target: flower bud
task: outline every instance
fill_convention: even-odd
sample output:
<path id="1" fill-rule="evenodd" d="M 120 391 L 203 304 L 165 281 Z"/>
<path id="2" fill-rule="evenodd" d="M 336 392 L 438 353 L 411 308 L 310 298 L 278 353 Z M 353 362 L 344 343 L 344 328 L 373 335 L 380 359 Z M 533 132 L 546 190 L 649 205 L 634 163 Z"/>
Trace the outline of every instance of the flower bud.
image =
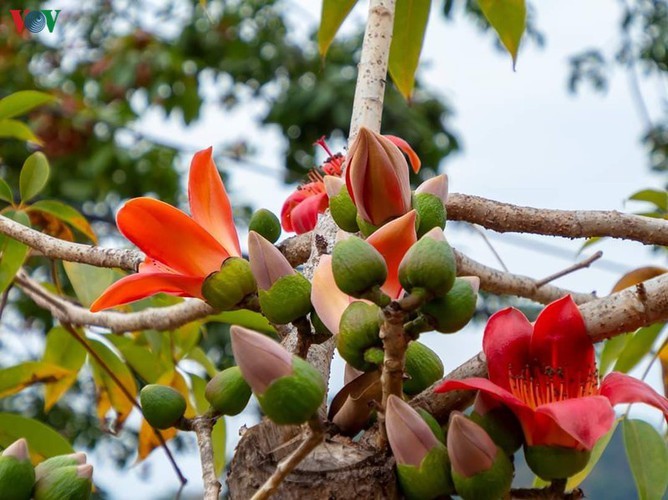
<path id="1" fill-rule="evenodd" d="M 479 283 L 479 277 L 463 277 L 461 278 L 456 278 L 452 287 L 443 297 L 437 297 L 424 304 L 421 309 L 422 314 L 426 317 L 432 328 L 442 333 L 453 333 L 461 329 L 468 323 L 475 313 Z"/>
<path id="2" fill-rule="evenodd" d="M 293 356 L 278 343 L 259 333 L 234 325 L 231 329 L 232 350 L 241 372 L 257 398 L 261 408 L 268 417 L 277 424 L 300 424 L 311 418 L 321 404 L 325 395 L 326 387 L 319 372 L 307 362 L 297 356 Z"/>
<path id="3" fill-rule="evenodd" d="M 442 361 L 436 353 L 420 342 L 413 341 L 408 344 L 405 357 L 405 369 L 408 379 L 404 381 L 403 388 L 404 392 L 409 395 L 414 395 L 421 392 L 435 382 L 443 377 L 444 373 L 444 367 Z"/>
<path id="4" fill-rule="evenodd" d="M 280 278 L 287 275 L 295 274 L 294 270 L 283 254 L 269 241 L 260 234 L 254 231 L 250 231 L 248 238 L 248 247 L 250 268 L 257 284 L 258 289 L 263 290 L 267 290 Z"/>
<path id="5" fill-rule="evenodd" d="M 457 494 L 465 500 L 496 500 L 504 497 L 510 491 L 513 475 L 513 467 L 508 457 L 492 440 L 482 427 L 468 419 L 460 412 L 455 411 L 451 415 L 447 437 L 447 447 L 452 465 L 452 476 Z"/>
<path id="6" fill-rule="evenodd" d="M 418 413 L 429 427 L 439 441 L 445 445 L 446 441 L 446 437 L 444 431 L 442 427 L 439 423 L 429 412 L 422 408 L 416 408 L 417 413 Z"/>
<path id="7" fill-rule="evenodd" d="M 417 230 L 418 237 L 421 237 L 432 229 L 438 229 L 442 231 L 445 227 L 447 219 L 445 207 L 440 198 L 429 193 L 416 193 L 413 198 L 413 207 L 417 212 L 419 216 L 419 224 Z"/>
<path id="8" fill-rule="evenodd" d="M 356 217 L 356 223 L 358 226 L 360 232 L 367 238 L 379 229 L 381 227 L 372 224 L 364 220 L 358 213 Z"/>
<path id="9" fill-rule="evenodd" d="M 251 395 L 251 388 L 244 379 L 238 366 L 233 366 L 222 371 L 215 375 L 207 384 L 205 390 L 205 397 L 213 409 L 223 415 L 237 415 L 246 407 Z"/>
<path id="10" fill-rule="evenodd" d="M 380 330 L 380 308 L 374 304 L 357 301 L 350 304 L 342 314 L 339 326 L 339 332 L 337 336 L 337 348 L 342 358 L 355 368 L 364 371 L 376 370 L 377 365 L 369 362 L 365 359 L 365 353 L 369 349 L 382 347 L 382 341 L 379 336 Z"/>
<path id="11" fill-rule="evenodd" d="M 430 194 L 435 196 L 440 199 L 443 205 L 446 203 L 448 194 L 448 178 L 446 174 L 441 174 L 424 181 L 415 191 L 416 194 Z"/>
<path id="12" fill-rule="evenodd" d="M 35 485 L 34 494 L 34 500 L 58 500 L 69 499 L 86 500 L 91 497 L 93 466 L 89 464 L 84 465 L 72 465 L 60 467 L 52 470 L 47 474 L 39 479 Z"/>
<path id="13" fill-rule="evenodd" d="M 225 260 L 222 265 L 220 271 L 213 273 L 206 278 L 202 287 L 202 293 L 207 302 L 214 308 L 221 311 L 229 310 L 238 305 L 246 296 L 255 292 L 257 287 L 249 263 L 245 260 L 239 257 L 230 257 Z"/>
<path id="14" fill-rule="evenodd" d="M 470 416 L 470 419 L 482 427 L 499 447 L 508 455 L 512 456 L 524 442 L 524 435 L 520 424 L 513 412 L 506 407 L 482 393 L 479 393 L 476 397 L 473 411 Z"/>
<path id="15" fill-rule="evenodd" d="M 357 210 L 347 189 L 344 182 L 341 178 L 333 176 L 324 176 L 325 187 L 329 198 L 329 207 L 332 217 L 337 225 L 345 231 L 353 233 L 359 231 L 357 220 Z"/>
<path id="16" fill-rule="evenodd" d="M 547 446 L 543 445 L 535 446 L 530 446 L 525 444 L 524 449 L 525 457 L 528 465 L 533 472 L 539 477 L 547 481 L 566 478 L 573 476 L 585 468 L 591 455 L 591 451 L 558 446 Z"/>
<path id="17" fill-rule="evenodd" d="M 332 254 L 332 272 L 338 288 L 343 292 L 354 297 L 361 298 L 382 286 L 387 278 L 388 272 L 384 258 L 370 243 L 355 236 L 352 236 L 335 244 Z"/>
<path id="18" fill-rule="evenodd" d="M 410 210 L 411 200 L 408 163 L 399 148 L 389 139 L 366 128 L 362 127 L 351 144 L 346 161 L 346 183 L 350 194 L 362 219 L 374 225 L 379 226 L 391 219 L 402 215 Z"/>
<path id="19" fill-rule="evenodd" d="M 22 438 L 13 443 L 3 451 L 0 457 L 0 498 L 10 500 L 29 500 L 35 481 L 35 472 L 30 461 L 29 453 L 26 440 Z"/>
<path id="20" fill-rule="evenodd" d="M 275 243 L 281 235 L 281 226 L 278 217 L 269 210 L 263 208 L 254 212 L 249 223 L 249 231 L 253 231 L 260 235 L 270 242 Z"/>
<path id="21" fill-rule="evenodd" d="M 49 458 L 38 464 L 35 468 L 35 472 L 36 480 L 38 481 L 55 469 L 65 466 L 80 465 L 84 465 L 87 460 L 85 453 L 81 452 L 65 455 L 60 455 Z"/>
<path id="22" fill-rule="evenodd" d="M 410 293 L 417 289 L 422 289 L 432 296 L 442 297 L 452 288 L 455 281 L 456 271 L 456 266 L 454 254 L 439 228 L 434 228 L 425 235 L 410 248 L 400 263 L 398 272 L 399 280 L 403 288 Z"/>
<path id="23" fill-rule="evenodd" d="M 452 494 L 454 490 L 449 472 L 450 465 L 447 451 L 444 445 L 440 442 L 420 415 L 397 396 L 392 395 L 387 399 L 386 418 L 385 422 L 388 440 L 397 463 L 397 470 L 401 488 L 406 497 L 412 499 L 430 499 Z"/>
<path id="24" fill-rule="evenodd" d="M 151 426 L 158 429 L 166 429 L 175 425 L 184 414 L 187 406 L 184 398 L 181 393 L 172 387 L 155 384 L 148 384 L 140 391 L 140 402 L 144 417 Z"/>

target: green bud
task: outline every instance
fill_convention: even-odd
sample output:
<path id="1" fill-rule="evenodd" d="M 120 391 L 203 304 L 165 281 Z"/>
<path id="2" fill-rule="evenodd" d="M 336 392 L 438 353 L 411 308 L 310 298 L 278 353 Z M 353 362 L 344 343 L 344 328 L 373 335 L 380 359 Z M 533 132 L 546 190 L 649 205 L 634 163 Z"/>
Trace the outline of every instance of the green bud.
<path id="1" fill-rule="evenodd" d="M 409 378 L 404 381 L 403 388 L 404 392 L 409 395 L 414 395 L 421 392 L 435 382 L 443 377 L 444 373 L 444 367 L 442 361 L 436 353 L 423 344 L 416 341 L 411 341 L 407 348 L 405 358 L 405 371 Z"/>
<path id="2" fill-rule="evenodd" d="M 325 384 L 319 372 L 307 362 L 297 356 L 293 356 L 293 374 L 281 377 L 273 381 L 262 394 L 256 394 L 259 404 L 266 415 L 277 424 L 289 424 L 296 425 L 306 422 L 316 413 L 324 398 L 326 390 Z"/>
<path id="3" fill-rule="evenodd" d="M 86 455 L 81 452 L 77 453 L 65 455 L 60 455 L 49 458 L 38 464 L 35 468 L 35 475 L 37 480 L 45 476 L 55 469 L 65 466 L 82 465 L 86 463 Z"/>
<path id="4" fill-rule="evenodd" d="M 380 308 L 373 304 L 357 301 L 350 304 L 342 314 L 339 326 L 339 333 L 337 337 L 337 348 L 341 357 L 357 370 L 368 371 L 375 370 L 378 366 L 365 360 L 365 353 L 369 348 L 382 347 L 382 341 L 379 336 L 380 330 Z"/>
<path id="5" fill-rule="evenodd" d="M 439 423 L 429 412 L 422 408 L 416 408 L 417 412 L 427 424 L 432 432 L 441 443 L 445 444 L 446 438 L 444 431 L 442 427 Z"/>
<path id="6" fill-rule="evenodd" d="M 166 429 L 172 427 L 184 414 L 187 406 L 184 397 L 178 391 L 171 387 L 157 384 L 148 384 L 140 391 L 140 401 L 144 417 L 150 425 L 158 429 Z"/>
<path id="7" fill-rule="evenodd" d="M 405 255 L 400 264 L 398 272 L 399 280 L 403 288 L 410 293 L 415 289 L 422 289 L 434 296 L 444 296 L 453 286 L 456 274 L 456 266 L 454 254 L 451 248 L 444 238 L 440 229 L 436 229 L 431 233 L 425 235 L 412 246 Z"/>
<path id="8" fill-rule="evenodd" d="M 91 497 L 92 483 L 92 473 L 93 469 L 91 465 L 69 465 L 52 470 L 50 473 L 39 479 L 35 485 L 34 494 L 34 500 L 87 500 Z"/>
<path id="9" fill-rule="evenodd" d="M 304 276 L 299 273 L 292 274 L 283 276 L 276 280 L 272 286 L 266 290 L 259 290 L 259 301 L 262 312 L 270 322 L 278 324 L 286 324 L 306 315 L 311 311 L 311 284 Z"/>
<path id="10" fill-rule="evenodd" d="M 489 435 L 496 444 L 509 456 L 513 455 L 522 445 L 524 441 L 524 435 L 521 426 L 513 413 L 506 406 L 500 406 L 483 415 L 475 411 L 470 414 L 470 419 L 482 427 Z"/>
<path id="11" fill-rule="evenodd" d="M 400 487 L 407 499 L 414 500 L 431 499 L 443 497 L 454 494 L 454 487 L 450 473 L 450 460 L 445 446 L 439 443 L 428 452 L 418 467 L 407 464 L 397 464 L 397 470 Z"/>
<path id="12" fill-rule="evenodd" d="M 452 475 L 453 481 L 458 495 L 464 500 L 497 500 L 503 498 L 510 491 L 513 475 L 513 466 L 508 457 L 501 449 L 498 449 L 496 458 L 491 468 L 487 470 L 470 477 L 462 475 L 453 470 Z"/>
<path id="13" fill-rule="evenodd" d="M 276 242 L 280 236 L 281 232 L 281 227 L 280 222 L 276 215 L 266 209 L 262 208 L 254 212 L 249 223 L 249 231 L 254 231 L 256 232 L 272 243 Z"/>
<path id="14" fill-rule="evenodd" d="M 416 193 L 413 198 L 413 207 L 419 215 L 419 224 L 417 230 L 417 234 L 419 238 L 435 227 L 442 230 L 445 228 L 447 216 L 443 201 L 436 195 L 429 193 Z"/>
<path id="15" fill-rule="evenodd" d="M 525 457 L 528 465 L 535 474 L 541 478 L 548 481 L 567 478 L 576 474 L 585 468 L 591 455 L 590 450 L 578 450 L 571 448 L 555 446 L 531 446 L 525 445 L 524 448 Z"/>
<path id="16" fill-rule="evenodd" d="M 0 497 L 4 500 L 29 500 L 35 481 L 35 472 L 30 461 L 27 445 L 25 439 L 19 439 L 3 451 L 3 453 L 0 457 Z"/>
<path id="17" fill-rule="evenodd" d="M 434 329 L 442 333 L 453 333 L 463 328 L 471 319 L 475 313 L 477 298 L 477 293 L 479 280 L 477 277 L 457 278 L 452 287 L 445 296 L 432 299 L 423 305 L 421 311 L 423 315 L 427 318 Z"/>
<path id="18" fill-rule="evenodd" d="M 375 288 L 382 286 L 387 277 L 387 268 L 384 258 L 370 243 L 355 236 L 352 236 L 344 240 L 337 242 L 332 253 L 332 270 L 335 281 L 339 289 L 346 294 L 359 298 L 369 293 Z"/>
<path id="19" fill-rule="evenodd" d="M 251 395 L 251 388 L 244 379 L 238 366 L 233 366 L 222 371 L 217 374 L 207 383 L 205 391 L 205 397 L 213 409 L 224 415 L 237 415 L 246 407 Z"/>
<path id="20" fill-rule="evenodd" d="M 324 180 L 329 199 L 329 207 L 332 217 L 337 225 L 345 231 L 353 233 L 359 231 L 359 227 L 357 223 L 357 210 L 347 189 L 343 180 L 339 178 L 331 176 L 325 176 Z"/>
<path id="21" fill-rule="evenodd" d="M 202 293 L 207 302 L 213 307 L 218 310 L 223 311 L 229 310 L 238 305 L 246 296 L 255 292 L 257 288 L 256 283 L 251 270 L 250 264 L 244 259 L 237 257 L 230 257 L 223 262 L 220 271 L 213 273 L 206 278 L 202 287 Z"/>
<path id="22" fill-rule="evenodd" d="M 358 212 L 356 218 L 356 222 L 359 228 L 359 231 L 366 237 L 368 237 L 376 231 L 381 226 L 376 226 L 368 222 L 361 217 Z"/>

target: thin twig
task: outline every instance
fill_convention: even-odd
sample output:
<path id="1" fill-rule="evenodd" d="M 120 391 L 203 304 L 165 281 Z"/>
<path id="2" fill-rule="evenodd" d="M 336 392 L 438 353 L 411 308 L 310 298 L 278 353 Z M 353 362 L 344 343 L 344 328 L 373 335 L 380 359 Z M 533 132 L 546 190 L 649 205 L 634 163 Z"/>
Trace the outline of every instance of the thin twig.
<path id="1" fill-rule="evenodd" d="M 593 262 L 599 259 L 603 256 L 603 252 L 599 250 L 595 253 L 589 257 L 566 268 L 536 282 L 536 286 L 539 288 L 557 279 L 581 269 L 589 267 Z"/>
<path id="2" fill-rule="evenodd" d="M 198 446 L 199 450 L 202 469 L 202 477 L 204 485 L 204 500 L 218 500 L 220 493 L 221 485 L 215 473 L 212 436 L 212 430 L 216 420 L 217 419 L 206 416 L 195 417 L 192 421 L 192 427 L 197 437 Z"/>
<path id="3" fill-rule="evenodd" d="M 483 240 L 488 248 L 492 253 L 503 270 L 508 273 L 509 271 L 508 267 L 505 264 L 503 260 L 500 255 L 495 248 L 491 243 L 480 225 L 476 224 L 472 224 L 473 229 L 476 231 Z"/>

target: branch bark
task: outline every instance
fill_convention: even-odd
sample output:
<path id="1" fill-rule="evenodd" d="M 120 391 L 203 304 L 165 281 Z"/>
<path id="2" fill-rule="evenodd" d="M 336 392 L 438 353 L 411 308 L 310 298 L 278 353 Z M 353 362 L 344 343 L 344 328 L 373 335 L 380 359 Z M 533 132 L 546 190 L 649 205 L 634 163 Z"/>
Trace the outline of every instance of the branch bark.
<path id="1" fill-rule="evenodd" d="M 218 500 L 221 488 L 221 484 L 216 476 L 214 462 L 212 438 L 211 437 L 213 426 L 216 420 L 206 415 L 195 417 L 191 422 L 191 426 L 196 435 L 199 450 L 202 469 L 202 476 L 204 487 L 204 491 L 203 500 Z"/>

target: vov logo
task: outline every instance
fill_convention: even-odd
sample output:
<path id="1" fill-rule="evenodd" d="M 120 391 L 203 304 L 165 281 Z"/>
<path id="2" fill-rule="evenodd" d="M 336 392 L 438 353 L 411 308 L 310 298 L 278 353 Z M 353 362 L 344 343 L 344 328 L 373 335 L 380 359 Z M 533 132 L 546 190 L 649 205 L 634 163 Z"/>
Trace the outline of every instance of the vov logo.
<path id="1" fill-rule="evenodd" d="M 51 34 L 55 27 L 59 14 L 62 10 L 37 10 L 33 11 L 29 10 L 21 10 L 15 9 L 10 11 L 15 27 L 18 33 L 22 33 L 25 29 L 34 34 L 41 32 L 46 27 Z"/>

